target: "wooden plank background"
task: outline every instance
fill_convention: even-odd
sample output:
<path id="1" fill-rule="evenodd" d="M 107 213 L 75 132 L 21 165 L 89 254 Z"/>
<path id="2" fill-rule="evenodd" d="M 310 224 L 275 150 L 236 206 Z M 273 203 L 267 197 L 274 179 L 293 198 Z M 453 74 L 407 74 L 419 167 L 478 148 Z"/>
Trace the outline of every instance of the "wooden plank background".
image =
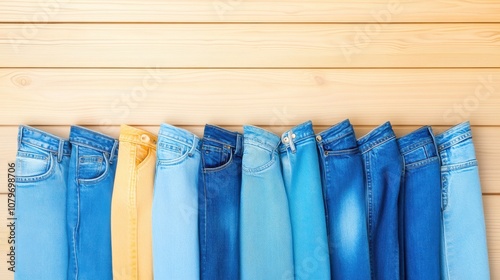
<path id="1" fill-rule="evenodd" d="M 316 0 L 312 1 L 284 0 L 265 1 L 261 0 L 77 0 L 4 0 L 0 5 L 0 279 L 11 280 L 14 276 L 6 270 L 7 236 L 6 164 L 15 160 L 17 125 L 30 124 L 61 136 L 68 136 L 70 124 L 84 125 L 116 137 L 121 122 L 157 132 L 159 123 L 166 122 L 181 126 L 200 135 L 206 122 L 241 131 L 241 124 L 249 123 L 262 126 L 278 134 L 298 123 L 312 119 L 318 132 L 348 117 L 355 124 L 357 136 L 361 136 L 380 123 L 390 119 L 399 137 L 423 125 L 432 125 L 437 133 L 461 121 L 471 120 L 479 164 L 486 217 L 492 279 L 500 279 L 500 122 L 500 2 L 480 0 L 358 0 Z"/>

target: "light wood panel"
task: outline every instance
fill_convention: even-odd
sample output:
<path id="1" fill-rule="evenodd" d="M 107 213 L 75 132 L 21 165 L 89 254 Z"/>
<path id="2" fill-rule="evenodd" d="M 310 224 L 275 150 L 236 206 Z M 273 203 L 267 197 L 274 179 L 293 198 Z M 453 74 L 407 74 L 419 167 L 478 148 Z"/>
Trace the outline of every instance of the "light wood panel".
<path id="1" fill-rule="evenodd" d="M 500 69 L 341 69 L 265 69 L 211 70 L 151 69 L 0 69 L 0 95 L 3 99 L 0 105 L 0 125 L 16 125 L 21 123 L 63 125 L 78 123 L 89 125 L 103 125 L 124 123 L 144 125 L 158 124 L 167 119 L 177 125 L 199 125 L 208 122 L 224 125 L 240 125 L 244 123 L 259 125 L 291 125 L 311 118 L 319 125 L 327 125 L 336 119 L 349 118 L 358 125 L 376 125 L 388 120 L 398 125 L 452 125 L 469 118 L 474 125 L 500 125 Z"/>
<path id="2" fill-rule="evenodd" d="M 499 22 L 500 4 L 496 1 L 472 0 L 449 0 L 445 1 L 419 0 L 415 1 L 381 0 L 359 0 L 355 1 L 325 0 L 304 1 L 296 0 L 277 0 L 271 1 L 257 0 L 184 0 L 180 1 L 130 0 L 109 0 L 105 1 L 97 0 L 49 0 L 45 1 L 25 0 L 5 0 L 0 2 L 0 21 L 9 22 L 36 22 L 40 23 L 51 22 L 376 22 Z"/>
<path id="3" fill-rule="evenodd" d="M 473 134 L 477 157 L 478 159 L 483 193 L 488 194 L 496 194 L 500 193 L 500 172 L 498 172 L 498 160 L 500 157 L 500 148 L 497 144 L 500 137 L 500 127 L 473 127 Z M 17 126 L 1 126 L 0 129 L 0 161 L 0 169 L 6 167 L 8 162 L 15 162 L 15 155 L 17 147 Z M 69 126 L 38 126 L 38 128 L 61 137 L 67 138 L 69 133 Z M 119 134 L 119 126 L 88 126 L 88 128 L 104 133 L 117 138 Z M 398 136 L 402 136 L 418 128 L 417 126 L 395 126 L 394 129 Z M 279 135 L 291 127 L 291 125 L 284 125 L 266 126 L 262 126 Z M 363 126 L 359 125 L 355 127 L 358 138 L 362 136 L 375 127 L 371 126 Z M 203 125 L 195 126 L 180 126 L 191 131 L 201 137 L 203 134 Z M 152 126 L 137 126 L 157 134 L 159 127 L 157 124 Z M 444 126 L 434 126 L 433 129 L 436 134 L 450 127 Z M 228 129 L 241 132 L 242 126 L 224 126 Z M 315 125 L 315 130 L 319 132 L 328 128 L 328 126 L 322 125 Z M 0 182 L 6 182 L 5 172 L 0 172 Z M 0 193 L 6 193 L 6 186 L 0 183 Z M 343 119 L 331 119 L 331 125 L 341 120 Z"/>
<path id="4" fill-rule="evenodd" d="M 359 24 L 155 24 L 57 24 L 43 25 L 3 24 L 0 36 L 0 67 L 212 67 L 263 68 L 274 67 L 341 67 L 345 68 L 366 67 L 500 67 L 500 24 L 398 24 L 363 26 Z"/>

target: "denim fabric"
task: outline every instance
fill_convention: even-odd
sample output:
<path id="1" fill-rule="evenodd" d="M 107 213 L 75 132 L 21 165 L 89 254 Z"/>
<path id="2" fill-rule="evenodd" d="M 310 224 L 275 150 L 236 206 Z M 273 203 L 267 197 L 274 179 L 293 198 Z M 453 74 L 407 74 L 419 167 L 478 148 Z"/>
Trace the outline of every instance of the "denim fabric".
<path id="1" fill-rule="evenodd" d="M 400 279 L 399 249 L 398 228 L 398 202 L 400 186 L 403 168 L 402 160 L 393 130 L 390 123 L 386 122 L 358 140 L 358 147 L 363 156 L 365 176 L 368 231 L 372 279 Z"/>
<path id="2" fill-rule="evenodd" d="M 397 141 L 405 166 L 404 175 L 400 190 L 401 206 L 400 210 L 403 216 L 403 222 L 399 228 L 403 231 L 401 243 L 404 260 L 404 271 L 405 279 L 440 279 L 440 267 L 441 203 L 440 164 L 436 146 L 431 128 L 426 126 L 400 138 Z"/>
<path id="3" fill-rule="evenodd" d="M 202 142 L 201 155 L 202 164 L 199 180 L 199 231 L 200 253 L 200 278 L 208 280 L 230 280 L 239 278 L 239 223 L 242 153 L 243 155 L 243 134 L 228 131 L 216 126 L 206 125 Z"/>
<path id="4" fill-rule="evenodd" d="M 119 137 L 120 145 L 116 173 L 113 190 L 111 217 L 113 280 L 153 280 L 152 247 L 152 221 L 151 214 L 153 195 L 154 178 L 156 163 L 156 149 L 157 137 L 153 134 L 143 130 L 122 124 Z"/>
<path id="5" fill-rule="evenodd" d="M 318 134 L 316 138 L 320 156 L 321 170 L 325 203 L 327 214 L 328 232 L 330 248 L 330 256 L 332 279 L 370 279 L 370 264 L 366 212 L 366 195 L 362 156 L 358 148 L 353 128 L 348 119 Z"/>
<path id="6" fill-rule="evenodd" d="M 65 220 L 66 216 L 66 197 L 67 173 L 71 150 L 69 142 L 40 130 L 25 126 L 19 126 L 18 149 L 16 161 L 16 244 L 16 263 L 15 280 L 45 279 L 62 280 L 66 279 L 68 262 L 68 252 Z"/>
<path id="7" fill-rule="evenodd" d="M 241 266 L 240 279 L 259 280 L 293 279 L 294 275 L 292 233 L 288 202 L 280 166 L 280 160 L 278 152 L 280 141 L 279 137 L 265 130 L 251 126 L 244 126 L 244 151 L 242 163 L 242 172 L 240 234 Z"/>
<path id="8" fill-rule="evenodd" d="M 153 259 L 153 265 L 154 279 L 159 280 L 176 279 L 191 280 L 200 278 L 198 220 L 198 180 L 201 161 L 200 146 L 201 142 L 197 136 L 185 130 L 163 123 L 160 128 L 157 147 L 157 164 L 152 211 Z"/>
<path id="9" fill-rule="evenodd" d="M 442 164 L 441 168 L 442 200 L 442 279 L 448 280 L 473 279 L 479 280 L 490 279 L 486 235 L 480 181 L 470 126 L 469 122 L 464 122 L 437 136 L 436 140 Z"/>
<path id="10" fill-rule="evenodd" d="M 293 128 L 282 135 L 280 149 L 281 167 L 285 185 L 291 219 L 295 276 L 296 279 L 330 279 L 330 265 L 325 213 L 318 156 L 312 123 L 308 121 Z"/>
<path id="11" fill-rule="evenodd" d="M 72 126 L 70 132 L 70 142 L 72 146 L 72 151 L 68 174 L 67 213 L 67 231 L 69 243 L 69 254 L 68 279 L 81 280 L 112 280 L 111 233 L 110 219 L 111 213 L 111 203 L 118 149 L 118 140 L 79 126 Z"/>

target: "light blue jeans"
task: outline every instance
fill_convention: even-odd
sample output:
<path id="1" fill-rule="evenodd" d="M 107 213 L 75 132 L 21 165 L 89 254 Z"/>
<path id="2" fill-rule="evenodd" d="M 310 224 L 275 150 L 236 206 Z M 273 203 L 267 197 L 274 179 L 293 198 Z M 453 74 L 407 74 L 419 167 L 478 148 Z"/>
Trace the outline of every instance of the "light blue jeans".
<path id="1" fill-rule="evenodd" d="M 244 150 L 242 162 L 242 180 L 240 210 L 240 245 L 241 263 L 240 276 L 242 280 L 267 280 L 294 279 L 292 233 L 288 202 L 281 171 L 278 149 L 280 142 L 280 138 L 274 134 L 262 129 L 252 126 L 244 126 Z"/>
<path id="2" fill-rule="evenodd" d="M 19 126 L 18 149 L 16 163 L 16 182 L 17 186 L 16 195 L 16 265 L 15 280 L 24 280 L 41 279 L 62 280 L 67 279 L 68 256 L 68 245 L 66 231 L 66 194 L 67 178 L 71 149 L 68 141 L 39 130 L 25 126 Z"/>
<path id="3" fill-rule="evenodd" d="M 295 275 L 295 279 L 313 279 L 317 280 L 330 279 L 330 265 L 325 211 L 319 167 L 319 162 L 315 136 L 312 126 L 312 122 L 308 121 L 293 128 L 282 135 L 280 149 L 281 167 L 285 185 L 291 219 Z"/>
<path id="4" fill-rule="evenodd" d="M 200 280 L 200 265 L 198 225 L 198 184 L 201 159 L 200 149 L 201 143 L 199 138 L 190 132 L 167 124 L 161 124 L 157 147 L 157 164 L 152 211 L 153 261 L 154 279 L 159 280 L 179 279 L 188 280 Z"/>
<path id="5" fill-rule="evenodd" d="M 371 278 L 366 211 L 366 196 L 363 163 L 362 155 L 358 148 L 354 130 L 348 119 L 338 124 L 333 126 L 317 135 L 316 139 L 320 155 L 324 197 L 327 211 L 327 217 L 332 279 L 339 280 L 347 279 L 352 280 L 356 279 L 363 280 Z"/>
<path id="6" fill-rule="evenodd" d="M 67 209 L 67 230 L 69 246 L 68 280 L 112 280 L 111 223 L 111 203 L 118 152 L 118 140 L 94 131 L 78 126 L 72 126 L 70 133 L 70 142 L 72 146 L 72 151 L 68 174 Z"/>
<path id="7" fill-rule="evenodd" d="M 469 122 L 464 122 L 437 136 L 436 140 L 442 164 L 441 171 L 442 195 L 442 279 L 451 280 L 469 279 L 482 280 L 490 279 L 486 235 L 480 181 L 470 126 Z"/>

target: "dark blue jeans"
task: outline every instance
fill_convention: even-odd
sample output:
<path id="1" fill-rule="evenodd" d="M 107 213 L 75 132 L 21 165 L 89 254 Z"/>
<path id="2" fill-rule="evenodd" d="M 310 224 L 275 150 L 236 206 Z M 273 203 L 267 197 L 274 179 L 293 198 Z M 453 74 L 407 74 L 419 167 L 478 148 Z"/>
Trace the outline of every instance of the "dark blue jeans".
<path id="1" fill-rule="evenodd" d="M 430 127 L 423 127 L 397 140 L 405 164 L 404 175 L 400 191 L 402 222 L 400 226 L 401 233 L 401 249 L 404 260 L 403 266 L 405 279 L 435 279 L 440 280 L 440 250 L 441 228 L 441 193 L 440 164 L 436 145 L 432 131 Z"/>
<path id="2" fill-rule="evenodd" d="M 327 210 L 328 235 L 330 252 L 331 279 L 370 279 L 370 265 L 366 213 L 366 196 L 362 156 L 358 148 L 353 128 L 349 121 L 346 120 L 322 132 L 315 137 L 319 149 L 325 206 Z"/>
<path id="3" fill-rule="evenodd" d="M 242 173 L 243 134 L 233 132 L 211 125 L 206 125 L 202 142 L 201 151 L 202 164 L 199 179 L 199 232 L 200 254 L 200 278 L 208 280 L 239 279 L 239 227 L 240 193 Z"/>
<path id="4" fill-rule="evenodd" d="M 372 279 L 388 279 L 395 280 L 400 279 L 399 247 L 398 230 L 398 202 L 403 166 L 401 155 L 397 144 L 395 135 L 389 122 L 386 122 L 358 140 L 358 147 L 363 156 L 365 171 L 366 197 L 369 245 Z"/>

